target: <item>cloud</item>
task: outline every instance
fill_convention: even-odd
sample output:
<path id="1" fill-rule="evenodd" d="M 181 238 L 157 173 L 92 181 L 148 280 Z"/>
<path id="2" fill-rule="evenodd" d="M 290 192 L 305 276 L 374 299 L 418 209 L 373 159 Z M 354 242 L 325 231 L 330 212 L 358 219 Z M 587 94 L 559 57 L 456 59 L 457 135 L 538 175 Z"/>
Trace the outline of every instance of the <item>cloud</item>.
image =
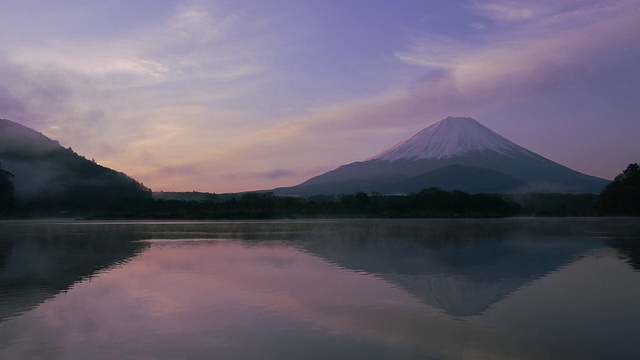
<path id="1" fill-rule="evenodd" d="M 0 90 L 0 117 L 14 121 L 41 132 L 65 146 L 83 150 L 82 154 L 90 158 L 98 156 L 95 155 L 113 153 L 115 149 L 108 139 L 110 132 L 109 120 L 113 114 L 114 104 L 118 99 L 112 95 L 98 91 L 90 78 L 68 70 L 53 67 L 35 68 L 25 65 L 21 65 L 0 59 L 0 76 L 3 80 Z"/>
<path id="2" fill-rule="evenodd" d="M 40 71 L 33 71 L 23 66 L 0 61 L 0 76 L 3 81 L 0 87 L 0 106 L 1 116 L 19 121 L 42 121 L 47 114 L 54 114 L 63 110 L 70 97 L 70 90 L 61 80 L 59 75 Z"/>
<path id="3" fill-rule="evenodd" d="M 230 179 L 235 179 L 245 177 L 255 178 L 259 178 L 271 180 L 293 177 L 297 175 L 296 171 L 288 169 L 276 169 L 268 171 L 260 172 L 250 172 L 232 173 L 225 175 L 225 178 Z"/>
<path id="4" fill-rule="evenodd" d="M 470 9 L 479 15 L 499 22 L 517 22 L 529 20 L 547 12 L 545 7 L 539 2 L 534 3 L 530 2 L 525 3 L 521 1 L 511 0 L 501 0 L 497 1 L 493 0 L 487 1 L 475 1 Z"/>
<path id="5" fill-rule="evenodd" d="M 237 39 L 230 41 L 227 37 L 229 31 L 237 25 L 238 16 L 234 14 L 214 14 L 213 10 L 199 6 L 178 6 L 174 13 L 157 25 L 113 39 L 79 41 L 54 41 L 45 46 L 38 44 L 16 46 L 9 53 L 8 57 L 13 62 L 27 65 L 34 68 L 58 67 L 99 79 L 101 87 L 117 87 L 147 86 L 172 81 L 182 81 L 199 77 L 216 78 L 225 80 L 241 78 L 259 73 L 264 67 L 251 52 L 252 44 L 248 44 L 246 39 Z"/>
<path id="6" fill-rule="evenodd" d="M 539 83 L 552 81 L 555 75 L 569 69 L 583 66 L 591 56 L 597 55 L 612 47 L 633 41 L 640 32 L 640 27 L 637 23 L 639 6 L 622 0 L 617 7 L 598 7 L 586 6 L 566 11 L 559 8 L 545 11 L 536 16 L 530 15 L 528 23 L 505 26 L 497 25 L 482 31 L 478 40 L 472 44 L 466 44 L 449 38 L 439 39 L 428 35 L 416 38 L 408 50 L 397 53 L 397 57 L 406 63 L 427 68 L 440 67 L 449 70 L 458 87 L 462 90 L 503 82 L 508 82 L 505 92 L 511 92 L 514 85 L 521 83 L 523 87 L 531 87 L 535 89 Z M 496 2 L 484 2 L 480 9 L 487 6 L 505 3 L 503 0 Z M 528 4 L 523 2 L 509 1 L 512 6 Z M 539 71 L 549 69 L 550 77 Z M 434 57 L 449 60 L 434 61 Z"/>
<path id="7" fill-rule="evenodd" d="M 27 110 L 21 100 L 13 95 L 11 91 L 4 85 L 0 85 L 0 109 L 2 109 L 2 116 L 8 118 L 17 119 L 27 117 L 23 115 L 27 113 Z M 0 69 L 0 73 L 2 72 Z"/>
<path id="8" fill-rule="evenodd" d="M 276 170 L 259 173 L 256 173 L 255 176 L 260 177 L 262 177 L 268 179 L 278 179 L 292 177 L 297 175 L 296 171 L 287 169 L 274 169 Z"/>
<path id="9" fill-rule="evenodd" d="M 180 176 L 178 177 L 197 175 L 201 174 L 197 167 L 193 165 L 181 165 L 177 166 L 164 166 L 157 169 L 156 172 L 158 175 L 167 176 Z"/>
<path id="10" fill-rule="evenodd" d="M 553 2 L 538 3 L 546 10 L 532 11 L 527 24 L 518 26 L 481 29 L 481 39 L 470 44 L 453 38 L 425 34 L 416 35 L 408 48 L 395 54 L 398 60 L 421 69 L 424 79 L 407 88 L 399 88 L 380 95 L 317 109 L 310 115 L 263 130 L 258 136 L 282 138 L 297 136 L 306 131 L 321 136 L 318 130 L 361 131 L 393 131 L 419 122 L 439 120 L 442 116 L 460 114 L 478 114 L 487 109 L 533 96 L 574 81 L 593 69 L 599 58 L 606 57 L 609 49 L 631 44 L 640 36 L 639 7 L 635 2 L 620 1 L 608 6 L 596 6 L 592 3 L 569 10 L 563 10 L 571 1 L 565 1 L 562 7 L 552 7 Z M 504 1 L 484 2 L 475 5 L 479 9 L 525 6 L 528 2 Z"/>

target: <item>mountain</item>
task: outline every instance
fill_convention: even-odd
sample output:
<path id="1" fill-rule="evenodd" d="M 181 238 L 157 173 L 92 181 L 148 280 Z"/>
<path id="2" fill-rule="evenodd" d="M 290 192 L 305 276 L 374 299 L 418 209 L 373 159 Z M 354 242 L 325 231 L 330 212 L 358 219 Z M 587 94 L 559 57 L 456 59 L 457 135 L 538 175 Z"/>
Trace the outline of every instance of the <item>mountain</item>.
<path id="1" fill-rule="evenodd" d="M 577 172 L 534 153 L 510 141 L 471 118 L 466 117 L 448 117 L 418 132 L 410 138 L 362 162 L 354 162 L 310 179 L 294 187 L 274 189 L 275 193 L 303 195 L 351 193 L 359 191 L 387 193 L 408 193 L 431 187 L 439 187 L 445 190 L 458 190 L 470 192 L 514 193 L 529 192 L 559 192 L 568 193 L 599 192 L 609 181 Z"/>
<path id="2" fill-rule="evenodd" d="M 123 198 L 136 196 L 151 197 L 151 191 L 140 183 L 124 174 L 102 166 L 79 155 L 69 148 L 64 148 L 57 142 L 32 129 L 8 120 L 0 119 L 0 162 L 3 169 L 10 172 L 14 175 L 15 198 L 18 205 L 40 211 L 90 211 L 103 209 L 113 202 Z"/>

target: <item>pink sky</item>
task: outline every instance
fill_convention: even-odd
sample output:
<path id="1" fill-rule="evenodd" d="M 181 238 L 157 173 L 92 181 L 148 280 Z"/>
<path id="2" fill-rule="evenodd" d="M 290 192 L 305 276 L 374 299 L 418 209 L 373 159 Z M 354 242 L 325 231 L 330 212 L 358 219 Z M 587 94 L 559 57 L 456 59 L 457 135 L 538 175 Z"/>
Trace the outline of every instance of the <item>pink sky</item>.
<path id="1" fill-rule="evenodd" d="M 340 165 L 369 158 L 446 116 L 471 116 L 503 136 L 539 154 L 581 172 L 611 179 L 630 163 L 640 161 L 640 100 L 640 3 L 634 0 L 552 0 L 384 1 L 162 1 L 27 1 L 2 3 L 0 18 L 0 116 L 29 126 L 100 163 L 133 176 L 155 190 L 233 192 L 293 185 Z"/>

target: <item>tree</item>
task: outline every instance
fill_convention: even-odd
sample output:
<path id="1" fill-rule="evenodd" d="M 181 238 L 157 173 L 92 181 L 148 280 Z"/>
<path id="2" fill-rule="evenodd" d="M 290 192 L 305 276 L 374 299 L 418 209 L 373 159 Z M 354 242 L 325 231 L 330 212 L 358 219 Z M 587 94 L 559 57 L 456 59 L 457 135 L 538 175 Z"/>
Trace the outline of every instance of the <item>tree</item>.
<path id="1" fill-rule="evenodd" d="M 637 163 L 632 163 L 608 185 L 605 188 L 601 194 L 597 207 L 598 211 L 606 215 L 640 215 L 640 165 Z"/>
<path id="2" fill-rule="evenodd" d="M 7 211 L 13 209 L 15 201 L 14 198 L 14 185 L 12 180 L 14 176 L 13 174 L 9 172 L 2 169 L 2 166 L 0 162 L 0 211 Z"/>
<path id="3" fill-rule="evenodd" d="M 628 165 L 628 167 L 619 175 L 614 179 L 614 182 L 618 182 L 625 183 L 628 185 L 640 186 L 640 165 L 637 163 L 633 163 Z"/>

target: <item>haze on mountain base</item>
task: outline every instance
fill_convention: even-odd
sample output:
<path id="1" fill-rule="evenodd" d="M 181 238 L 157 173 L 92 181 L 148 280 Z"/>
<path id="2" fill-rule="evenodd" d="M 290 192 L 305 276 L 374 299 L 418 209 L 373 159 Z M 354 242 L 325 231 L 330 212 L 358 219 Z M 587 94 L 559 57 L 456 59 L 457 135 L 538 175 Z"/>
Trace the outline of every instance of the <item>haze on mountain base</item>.
<path id="1" fill-rule="evenodd" d="M 113 202 L 126 197 L 151 197 L 151 191 L 135 180 L 124 174 L 102 166 L 77 154 L 70 148 L 64 148 L 57 142 L 29 128 L 8 120 L 0 119 L 0 161 L 2 168 L 13 175 L 16 203 L 28 210 L 83 212 L 103 209 Z"/>
<path id="2" fill-rule="evenodd" d="M 416 192 L 429 187 L 436 187 L 446 190 L 457 190 L 475 193 L 487 192 L 495 193 L 550 192 L 575 193 L 597 193 L 607 184 L 607 180 L 580 173 L 536 154 L 508 140 L 471 118 L 465 117 L 447 117 L 397 145 L 363 162 L 355 162 L 325 173 L 293 187 L 274 189 L 277 194 L 294 194 L 298 195 L 348 193 L 359 191 L 387 194 Z"/>

